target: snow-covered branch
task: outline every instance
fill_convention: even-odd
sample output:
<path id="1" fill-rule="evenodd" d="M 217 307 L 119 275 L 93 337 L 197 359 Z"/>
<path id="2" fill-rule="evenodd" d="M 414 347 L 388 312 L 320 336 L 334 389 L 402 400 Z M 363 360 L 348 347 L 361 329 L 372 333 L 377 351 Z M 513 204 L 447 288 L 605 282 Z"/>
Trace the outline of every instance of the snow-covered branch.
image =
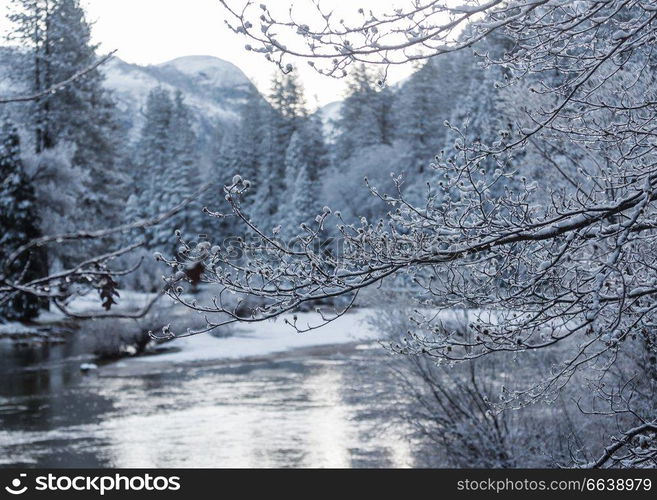
<path id="1" fill-rule="evenodd" d="M 81 319 L 98 318 L 140 318 L 147 314 L 158 299 L 164 294 L 164 289 L 154 295 L 152 299 L 136 312 L 111 311 L 112 307 L 116 302 L 118 284 L 114 279 L 138 271 L 141 261 L 127 269 L 111 269 L 111 263 L 119 257 L 129 254 L 144 245 L 144 241 L 136 241 L 109 252 L 87 256 L 80 256 L 78 263 L 33 279 L 26 279 L 25 273 L 16 272 L 16 263 L 29 262 L 36 258 L 42 250 L 54 245 L 71 244 L 81 245 L 85 241 L 100 241 L 136 230 L 156 226 L 170 219 L 183 210 L 201 194 L 209 188 L 208 183 L 194 194 L 171 209 L 154 217 L 143 219 L 109 228 L 90 231 L 78 231 L 70 233 L 44 236 L 30 241 L 5 256 L 0 264 L 0 304 L 10 301 L 18 293 L 34 296 L 51 301 L 63 313 L 69 317 Z M 94 290 L 99 293 L 99 303 L 104 310 L 84 313 L 77 312 L 69 307 L 71 298 L 86 294 Z"/>
<path id="2" fill-rule="evenodd" d="M 396 64 L 475 46 L 488 72 L 497 71 L 496 87 L 519 96 L 512 101 L 517 110 L 501 131 L 485 131 L 487 138 L 470 136 L 462 124 L 445 123 L 457 140 L 437 156 L 426 178 L 426 198 L 419 203 L 404 195 L 404 176 L 394 177 L 392 194 L 368 183 L 371 194 L 387 206 L 387 216 L 381 220 L 352 222 L 328 206 L 288 241 L 289 229 L 260 227 L 240 201 L 259 180 L 236 177 L 224 192 L 233 214 L 243 223 L 245 237 L 228 242 L 190 244 L 181 239 L 178 255 L 165 261 L 172 267 L 170 295 L 203 314 L 221 313 L 227 321 L 259 321 L 314 303 L 327 322 L 343 313 L 343 307 L 327 312 L 341 295 L 351 299 L 362 289 L 401 275 L 410 283 L 419 303 L 411 319 L 416 327 L 406 334 L 397 351 L 453 361 L 472 359 L 500 351 L 523 352 L 569 342 L 568 356 L 553 367 L 552 374 L 531 388 L 508 396 L 510 401 L 527 402 L 560 389 L 581 367 L 594 365 L 602 372 L 614 362 L 618 351 L 644 329 L 654 329 L 657 264 L 653 251 L 657 168 L 653 124 L 657 116 L 654 75 L 655 9 L 647 2 L 521 0 L 509 2 L 468 2 L 458 8 L 445 2 L 409 2 L 409 7 L 384 16 L 365 12 L 358 27 L 339 22 L 316 1 L 315 6 L 322 22 L 303 24 L 291 10 L 287 20 L 278 21 L 268 7 L 247 2 L 240 10 L 223 3 L 234 17 L 236 31 L 259 43 L 258 50 L 285 68 L 285 57 L 307 57 L 324 73 L 340 77 L 350 63 Z M 468 336 L 441 328 L 439 310 L 464 307 L 474 311 Z M 187 280 L 215 284 L 219 293 L 210 304 L 186 303 L 182 298 Z M 541 171 L 556 170 L 565 182 L 555 185 L 540 185 Z M 308 44 L 282 42 L 284 29 L 292 31 Z M 567 161 L 557 160 L 554 151 L 567 151 Z M 317 325 L 292 325 L 302 332 Z M 208 320 L 206 331 L 222 324 Z"/>

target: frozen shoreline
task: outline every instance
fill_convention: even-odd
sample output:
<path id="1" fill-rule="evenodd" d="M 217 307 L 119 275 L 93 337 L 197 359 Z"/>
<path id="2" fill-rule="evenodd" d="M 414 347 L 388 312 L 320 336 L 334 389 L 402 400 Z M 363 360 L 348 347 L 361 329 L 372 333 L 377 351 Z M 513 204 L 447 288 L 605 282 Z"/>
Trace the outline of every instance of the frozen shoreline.
<path id="1" fill-rule="evenodd" d="M 128 376 L 160 371 L 164 367 L 183 367 L 268 358 L 289 353 L 296 353 L 329 347 L 347 347 L 362 343 L 373 343 L 381 337 L 366 320 L 373 312 L 369 309 L 360 309 L 346 314 L 325 326 L 306 333 L 298 333 L 289 325 L 284 322 L 285 318 L 291 319 L 291 315 L 286 315 L 276 321 L 266 321 L 259 323 L 239 324 L 235 326 L 231 336 L 215 337 L 208 333 L 175 339 L 163 345 L 176 350 L 122 359 L 100 368 L 103 376 Z M 319 315 L 315 313 L 298 313 L 298 321 L 318 321 Z"/>
<path id="2" fill-rule="evenodd" d="M 207 333 L 173 340 L 166 346 L 178 349 L 178 351 L 121 360 L 126 365 L 133 363 L 157 363 L 180 364 L 221 360 L 231 360 L 264 356 L 311 347 L 344 344 L 362 341 L 374 341 L 380 337 L 366 321 L 372 310 L 365 309 L 348 313 L 325 326 L 305 333 L 298 333 L 289 325 L 285 323 L 285 319 L 291 319 L 291 315 L 285 315 L 277 320 L 235 325 L 231 336 L 215 337 Z M 297 313 L 298 321 L 302 324 L 308 322 L 315 323 L 320 319 L 317 313 Z"/>
<path id="3" fill-rule="evenodd" d="M 259 322 L 231 324 L 225 336 L 207 333 L 175 339 L 162 345 L 145 355 L 123 358 L 105 365 L 109 372 L 119 368 L 141 371 L 139 367 L 149 371 L 157 364 L 179 365 L 258 358 L 289 352 L 321 347 L 374 342 L 382 337 L 366 319 L 376 313 L 369 308 L 352 310 L 328 324 L 304 333 L 299 333 L 284 320 L 292 321 L 294 315 L 290 313 L 273 320 Z M 116 310 L 121 311 L 137 310 L 150 300 L 153 295 L 123 290 Z M 2 326 L 8 329 L 21 331 L 27 334 L 54 322 L 63 320 L 64 316 L 58 311 L 42 312 L 35 326 L 26 327 L 16 323 Z M 76 312 L 90 312 L 98 309 L 98 300 L 96 296 L 78 297 L 70 308 Z M 168 303 L 167 298 L 163 298 L 154 308 L 168 309 L 170 317 L 174 321 L 192 312 L 177 304 Z M 323 323 L 321 317 L 317 312 L 303 312 L 295 314 L 299 325 L 314 325 Z"/>

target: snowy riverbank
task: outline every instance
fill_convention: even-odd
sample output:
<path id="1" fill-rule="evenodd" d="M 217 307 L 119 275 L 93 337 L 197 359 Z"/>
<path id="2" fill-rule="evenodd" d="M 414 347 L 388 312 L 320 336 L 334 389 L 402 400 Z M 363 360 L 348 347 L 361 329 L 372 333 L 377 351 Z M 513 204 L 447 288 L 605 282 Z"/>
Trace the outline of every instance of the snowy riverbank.
<path id="1" fill-rule="evenodd" d="M 372 311 L 367 308 L 348 313 L 329 324 L 306 333 L 298 333 L 289 325 L 284 322 L 286 315 L 276 321 L 270 321 L 235 325 L 230 336 L 217 337 L 207 333 L 173 340 L 162 345 L 167 349 L 163 353 L 124 359 L 112 364 L 112 371 L 125 369 L 130 372 L 141 368 L 148 370 L 150 365 L 156 364 L 179 365 L 214 362 L 252 358 L 261 358 L 276 354 L 303 349 L 348 344 L 359 342 L 368 343 L 377 340 L 380 336 L 371 326 L 367 320 Z M 315 313 L 298 313 L 299 322 L 317 323 L 319 316 Z"/>
<path id="2" fill-rule="evenodd" d="M 123 358 L 104 366 L 113 372 L 126 368 L 139 371 L 139 366 L 149 371 L 148 365 L 159 364 L 175 365 L 204 363 L 216 361 L 266 357 L 270 355 L 325 346 L 341 345 L 364 342 L 369 343 L 379 339 L 380 335 L 367 320 L 374 312 L 371 308 L 353 310 L 328 324 L 305 333 L 297 333 L 285 320 L 292 320 L 292 315 L 285 315 L 273 321 L 234 324 L 220 330 L 220 335 L 204 334 L 174 339 L 147 351 L 148 355 Z M 162 328 L 153 321 L 173 322 L 172 326 L 178 327 L 195 318 L 196 314 L 179 304 L 175 304 L 168 297 L 164 297 L 154 305 L 152 315 L 141 320 L 144 330 Z M 66 318 L 58 311 L 43 312 L 34 325 L 26 326 L 19 323 L 3 325 L 5 329 L 27 336 L 34 335 Z M 152 295 L 126 291 L 122 291 L 120 301 L 114 309 L 118 312 L 137 311 L 151 300 Z M 127 326 L 126 320 L 115 320 L 107 319 L 102 326 L 94 322 L 78 322 L 83 329 L 92 333 L 101 328 L 95 335 L 120 335 Z M 69 307 L 77 313 L 90 313 L 98 310 L 98 301 L 95 296 L 77 298 Z M 315 325 L 323 323 L 320 315 L 313 311 L 296 314 L 299 325 Z M 202 291 L 196 298 L 203 297 L 206 292 Z"/>

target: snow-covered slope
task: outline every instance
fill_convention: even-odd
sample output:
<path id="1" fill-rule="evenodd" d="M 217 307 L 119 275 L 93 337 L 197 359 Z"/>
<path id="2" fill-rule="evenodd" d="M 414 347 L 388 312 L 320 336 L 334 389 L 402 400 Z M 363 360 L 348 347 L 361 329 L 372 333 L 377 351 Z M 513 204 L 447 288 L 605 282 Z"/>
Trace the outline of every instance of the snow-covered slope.
<path id="1" fill-rule="evenodd" d="M 322 121 L 324 134 L 327 139 L 332 143 L 336 130 L 336 123 L 339 119 L 343 103 L 343 101 L 336 101 L 325 105 L 317 111 Z"/>
<path id="2" fill-rule="evenodd" d="M 211 56 L 188 56 L 178 58 L 162 64 L 158 65 L 159 68 L 171 68 L 196 80 L 199 84 L 215 88 L 232 88 L 250 84 L 250 82 L 240 69 L 233 64 Z"/>

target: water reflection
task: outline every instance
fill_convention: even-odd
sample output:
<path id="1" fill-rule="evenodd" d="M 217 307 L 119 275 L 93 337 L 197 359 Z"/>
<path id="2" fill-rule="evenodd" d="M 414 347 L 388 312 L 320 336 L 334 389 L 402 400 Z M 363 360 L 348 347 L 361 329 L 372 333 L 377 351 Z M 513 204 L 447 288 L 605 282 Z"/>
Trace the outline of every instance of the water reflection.
<path id="1" fill-rule="evenodd" d="M 376 350 L 354 350 L 344 354 L 326 352 L 318 355 L 256 362 L 242 362 L 206 367 L 173 367 L 140 376 L 121 377 L 83 376 L 78 371 L 80 352 L 70 345 L 56 354 L 33 354 L 4 352 L 0 407 L 0 459 L 2 465 L 154 467 L 334 467 L 369 466 L 409 466 L 413 464 L 412 453 L 401 429 L 385 427 L 394 398 L 384 398 L 389 382 L 383 370 L 385 356 Z"/>

